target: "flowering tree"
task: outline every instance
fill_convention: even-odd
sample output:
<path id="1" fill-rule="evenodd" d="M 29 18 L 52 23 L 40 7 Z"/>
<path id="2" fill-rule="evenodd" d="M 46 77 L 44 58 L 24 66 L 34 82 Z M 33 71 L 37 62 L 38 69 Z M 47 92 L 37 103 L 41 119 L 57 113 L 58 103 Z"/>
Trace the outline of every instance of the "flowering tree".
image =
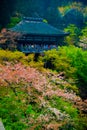
<path id="1" fill-rule="evenodd" d="M 0 43 L 2 48 L 5 49 L 15 50 L 17 47 L 17 45 L 16 38 L 21 36 L 21 34 L 19 33 L 13 32 L 9 30 L 3 29 L 2 30 L 0 34 Z"/>

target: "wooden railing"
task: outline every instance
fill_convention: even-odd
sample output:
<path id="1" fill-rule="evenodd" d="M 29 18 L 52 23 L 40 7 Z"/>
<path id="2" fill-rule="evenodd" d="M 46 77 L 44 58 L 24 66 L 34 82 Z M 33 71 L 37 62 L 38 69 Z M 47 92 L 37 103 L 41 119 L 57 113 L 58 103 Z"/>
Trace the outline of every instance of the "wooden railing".
<path id="1" fill-rule="evenodd" d="M 56 45 L 44 45 L 46 46 L 40 45 L 42 46 L 38 45 L 28 45 L 30 46 L 26 45 L 21 45 L 19 46 L 20 50 L 21 51 L 25 53 L 41 53 L 45 51 L 50 50 L 54 48 L 58 48 L 57 47 Z"/>

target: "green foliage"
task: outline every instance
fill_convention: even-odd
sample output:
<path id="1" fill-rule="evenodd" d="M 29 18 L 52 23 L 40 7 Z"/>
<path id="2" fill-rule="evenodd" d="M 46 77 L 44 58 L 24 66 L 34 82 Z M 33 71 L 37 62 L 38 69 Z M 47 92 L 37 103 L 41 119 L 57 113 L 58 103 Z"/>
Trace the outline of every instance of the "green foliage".
<path id="1" fill-rule="evenodd" d="M 59 49 L 58 51 L 54 49 L 54 50 L 49 51 L 45 52 L 45 56 L 44 56 L 43 60 L 45 63 L 44 67 L 45 65 L 45 67 L 50 69 L 55 70 L 58 72 L 64 72 L 67 79 L 68 78 L 71 76 L 72 77 L 73 76 L 72 73 L 74 73 L 75 69 L 76 68 L 73 68 L 70 64 L 71 60 L 70 62 L 70 59 L 67 58 L 66 53 L 62 50 L 60 51 Z"/>
<path id="2" fill-rule="evenodd" d="M 77 120 L 75 123 L 75 127 L 73 127 L 73 123 L 72 122 L 70 123 L 67 122 L 67 123 L 62 126 L 61 126 L 59 130 L 86 130 L 87 126 L 87 117 L 85 116 L 81 116 L 83 117 L 77 117 L 79 118 L 77 123 Z"/>
<path id="3" fill-rule="evenodd" d="M 87 26 L 84 27 L 86 28 L 83 28 L 81 32 L 83 34 L 81 35 L 87 37 Z"/>
<path id="4" fill-rule="evenodd" d="M 0 62 L 9 61 L 13 61 L 11 62 L 17 61 L 21 61 L 22 58 L 23 60 L 24 54 L 22 52 L 18 52 L 18 51 L 13 52 L 6 50 L 7 51 L 3 50 L 0 50 Z"/>
<path id="5" fill-rule="evenodd" d="M 81 31 L 81 35 L 79 36 L 81 44 L 82 43 L 83 44 L 87 44 L 87 24 Z"/>
<path id="6" fill-rule="evenodd" d="M 50 103 L 52 107 L 56 107 L 58 109 L 62 112 L 64 112 L 69 115 L 72 119 L 78 118 L 78 110 L 73 106 L 72 105 L 72 104 L 68 102 L 63 100 L 62 98 L 58 97 L 56 97 L 56 96 L 52 98 L 50 102 Z"/>
<path id="7" fill-rule="evenodd" d="M 48 69 L 56 70 L 58 72 L 63 72 L 67 80 L 70 81 L 71 79 L 71 82 L 73 78 L 74 82 L 77 82 L 78 87 L 79 86 L 80 92 L 81 93 L 86 93 L 87 91 L 87 74 L 86 76 L 87 68 L 87 51 L 83 51 L 83 50 L 77 47 L 71 46 L 66 46 L 64 47 L 60 47 L 57 52 L 57 50 L 52 50 L 45 52 L 45 56 L 42 59 L 42 60 L 44 63 L 45 68 L 50 68 Z M 74 88 L 77 92 L 76 87 L 74 87 Z M 85 87 L 80 87 L 81 86 L 83 85 Z"/>
<path id="8" fill-rule="evenodd" d="M 26 114 L 36 115 L 35 114 L 35 113 L 32 107 L 32 105 L 30 105 L 27 107 Z"/>
<path id="9" fill-rule="evenodd" d="M 27 130 L 27 128 L 31 128 L 32 125 L 35 125 L 33 124 L 32 123 L 33 119 L 35 120 L 38 116 L 39 114 L 40 116 L 41 112 L 38 107 L 40 106 L 35 107 L 37 106 L 34 103 L 33 105 L 29 103 L 30 101 L 30 97 L 27 93 L 25 89 L 22 87 L 25 87 L 21 84 L 19 85 L 15 85 L 14 88 L 16 92 L 16 96 L 12 88 L 12 83 L 11 86 L 7 86 L 7 87 L 2 86 L 2 88 L 0 85 L 0 118 L 1 118 L 6 130 Z M 38 126 L 37 125 L 36 129 L 39 129 L 39 123 Z M 32 98 L 31 102 L 35 101 Z M 31 124 L 30 122 L 31 118 L 32 119 Z M 28 124 L 29 122 L 30 124 Z M 33 94 L 34 96 L 34 93 Z"/>
<path id="10" fill-rule="evenodd" d="M 16 17 L 11 17 L 10 22 L 7 26 L 8 28 L 12 28 L 13 27 L 22 20 L 20 19 L 22 18 Z"/>
<path id="11" fill-rule="evenodd" d="M 23 103 L 21 99 L 20 101 L 20 98 L 15 96 L 15 95 L 11 89 L 10 88 L 10 87 L 7 88 L 3 86 L 4 87 L 0 87 L 0 117 L 1 117 L 6 129 L 6 130 L 10 130 L 15 129 L 15 130 L 19 129 L 19 130 L 23 129 L 24 130 L 26 128 L 26 124 L 24 123 L 23 122 L 23 121 L 25 117 L 24 113 L 26 104 Z M 26 95 L 22 93 L 21 98 L 25 96 Z"/>
<path id="12" fill-rule="evenodd" d="M 83 125 L 84 123 L 80 123 L 79 120 L 80 122 L 79 116 L 78 109 L 73 106 L 72 103 L 68 102 L 62 98 L 54 96 L 55 97 L 52 97 L 51 101 L 50 99 L 50 104 L 51 106 L 56 108 L 61 111 L 61 112 L 66 113 L 69 118 L 69 120 L 67 120 L 65 125 L 62 125 L 62 127 L 60 127 L 60 130 L 75 130 L 79 129 L 82 130 L 84 128 Z M 83 121 L 85 122 L 85 120 Z M 79 126 L 80 124 L 80 128 Z"/>
<path id="13" fill-rule="evenodd" d="M 76 75 L 80 83 L 83 82 L 81 83 L 86 83 L 83 85 L 87 85 L 87 78 L 86 74 L 87 70 L 87 51 L 83 51 L 82 49 L 72 46 L 68 46 L 70 47 L 64 47 L 60 48 L 59 52 L 60 51 L 65 51 L 67 58 L 69 58 L 71 60 L 70 65 L 75 68 L 76 68 Z"/>
<path id="14" fill-rule="evenodd" d="M 22 64 L 28 65 L 32 67 L 38 68 L 40 70 L 44 70 L 43 67 L 43 63 L 41 60 L 40 61 L 38 57 L 38 62 L 35 62 L 34 59 L 35 55 L 34 54 L 30 54 L 27 56 L 23 53 L 18 51 L 14 51 L 14 52 L 6 50 L 0 50 L 0 62 L 3 63 L 7 61 L 8 62 L 13 62 L 11 63 L 19 62 L 24 63 Z"/>
<path id="15" fill-rule="evenodd" d="M 70 32 L 70 35 L 65 38 L 65 43 L 67 43 L 69 45 L 76 45 L 77 47 L 78 44 L 80 32 L 80 29 L 74 25 L 72 24 L 71 24 L 66 28 L 65 29 L 66 32 Z"/>
<path id="16" fill-rule="evenodd" d="M 83 7 L 82 9 L 83 5 L 81 2 L 76 3 L 78 2 L 73 2 L 73 0 L 71 4 L 71 2 L 69 3 L 67 3 L 67 5 L 59 7 L 58 6 L 59 11 L 63 14 L 61 15 L 65 15 L 69 10 L 74 8 L 75 9 L 76 9 L 81 12 L 83 13 Z M 84 12 L 86 12 L 85 10 Z"/>
<path id="17" fill-rule="evenodd" d="M 47 23 L 49 22 L 45 19 L 43 19 L 43 22 Z"/>
<path id="18" fill-rule="evenodd" d="M 78 84 L 80 91 L 80 92 L 82 96 L 84 92 L 85 95 L 87 92 L 87 73 L 86 75 L 87 69 L 87 51 L 83 51 L 83 50 L 77 47 L 71 46 L 67 47 L 63 47 L 59 49 L 59 52 L 65 52 L 67 58 L 70 59 L 70 67 L 71 65 L 74 69 L 75 67 L 75 73 L 72 73 L 73 76 L 78 80 Z"/>
<path id="19" fill-rule="evenodd" d="M 34 60 L 34 54 L 30 54 L 27 56 L 23 56 L 25 57 L 21 58 L 21 62 L 24 64 L 29 65 L 31 66 Z"/>

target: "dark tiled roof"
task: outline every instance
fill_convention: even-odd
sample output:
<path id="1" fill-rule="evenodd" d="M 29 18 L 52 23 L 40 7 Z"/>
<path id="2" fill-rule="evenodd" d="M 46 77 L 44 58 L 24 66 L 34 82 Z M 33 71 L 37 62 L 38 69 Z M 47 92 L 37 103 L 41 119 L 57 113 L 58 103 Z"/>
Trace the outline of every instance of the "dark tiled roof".
<path id="1" fill-rule="evenodd" d="M 43 19 L 41 18 L 24 18 L 21 22 L 16 25 L 15 27 L 11 28 L 12 31 L 21 32 L 19 33 L 27 34 L 42 35 L 50 35 L 63 36 L 69 34 L 67 33 L 66 33 L 63 31 L 52 26 L 47 23 L 43 22 Z"/>

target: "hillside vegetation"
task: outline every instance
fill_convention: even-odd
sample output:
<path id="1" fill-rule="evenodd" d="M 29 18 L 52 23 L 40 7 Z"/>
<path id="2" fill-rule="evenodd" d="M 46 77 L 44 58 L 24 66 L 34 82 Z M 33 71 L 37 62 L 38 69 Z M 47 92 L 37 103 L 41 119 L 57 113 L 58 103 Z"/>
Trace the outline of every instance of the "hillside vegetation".
<path id="1" fill-rule="evenodd" d="M 63 130 L 86 130 L 87 126 L 87 99 L 86 101 L 87 93 L 87 78 L 86 74 L 87 70 L 87 52 L 73 46 L 69 46 L 71 47 L 62 47 L 58 48 L 58 52 L 57 50 L 51 50 L 44 53 L 44 56 L 39 56 L 37 62 L 34 61 L 34 54 L 29 54 L 31 55 L 26 56 L 22 53 L 17 51 L 13 52 L 10 51 L 0 50 L 0 118 L 2 118 L 2 120 L 6 129 L 7 130 L 43 130 L 51 130 L 49 129 L 58 130 L 56 129 Z"/>

